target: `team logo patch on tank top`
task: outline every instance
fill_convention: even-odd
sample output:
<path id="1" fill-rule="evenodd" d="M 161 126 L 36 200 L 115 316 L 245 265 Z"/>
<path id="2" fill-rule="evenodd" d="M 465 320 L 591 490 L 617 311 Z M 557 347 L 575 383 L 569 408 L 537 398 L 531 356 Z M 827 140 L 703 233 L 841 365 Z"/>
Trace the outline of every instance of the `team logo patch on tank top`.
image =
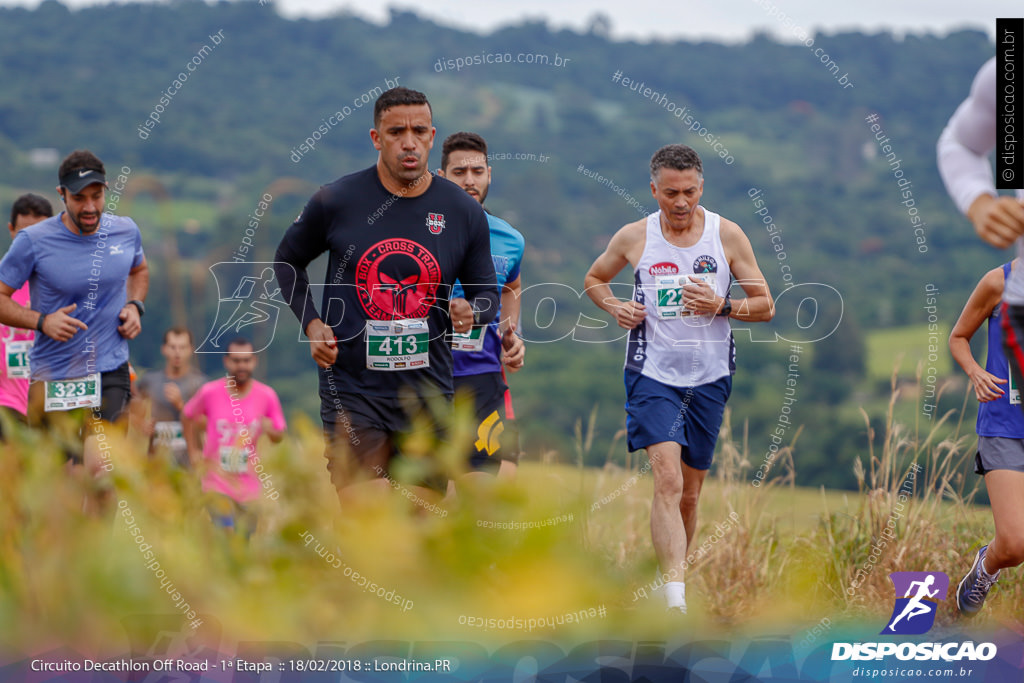
<path id="1" fill-rule="evenodd" d="M 679 270 L 675 264 L 670 262 L 660 262 L 653 265 L 648 269 L 651 276 L 674 275 L 678 274 Z"/>
<path id="2" fill-rule="evenodd" d="M 427 225 L 429 232 L 436 235 L 441 233 L 445 226 L 445 222 L 443 214 L 432 213 L 428 213 L 427 220 Z"/>
<path id="3" fill-rule="evenodd" d="M 434 255 L 420 244 L 406 239 L 388 239 L 373 245 L 360 259 L 356 268 L 356 281 L 360 302 L 369 319 L 384 320 L 426 317 L 432 305 L 436 303 L 436 292 L 441 279 L 441 269 Z"/>
<path id="4" fill-rule="evenodd" d="M 711 255 L 702 255 L 695 260 L 693 264 L 693 273 L 716 273 L 718 270 L 717 262 Z"/>

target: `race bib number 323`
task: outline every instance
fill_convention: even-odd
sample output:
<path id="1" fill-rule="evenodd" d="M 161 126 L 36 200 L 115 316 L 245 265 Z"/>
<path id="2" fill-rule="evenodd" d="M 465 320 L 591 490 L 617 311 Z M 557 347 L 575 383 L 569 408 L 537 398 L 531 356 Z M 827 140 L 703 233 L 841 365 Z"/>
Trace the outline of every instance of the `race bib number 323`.
<path id="1" fill-rule="evenodd" d="M 44 407 L 45 411 L 61 411 L 84 407 L 99 407 L 101 396 L 100 373 L 94 373 L 82 378 L 65 380 L 45 381 L 45 398 Z"/>

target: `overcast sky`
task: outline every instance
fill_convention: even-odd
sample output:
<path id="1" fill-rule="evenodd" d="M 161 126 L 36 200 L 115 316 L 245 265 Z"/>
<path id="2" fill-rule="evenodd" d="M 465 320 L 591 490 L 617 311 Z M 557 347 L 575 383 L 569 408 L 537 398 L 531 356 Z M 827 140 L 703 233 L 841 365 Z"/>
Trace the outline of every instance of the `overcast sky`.
<path id="1" fill-rule="evenodd" d="M 545 18 L 552 27 L 583 28 L 597 11 L 611 18 L 614 37 L 641 39 L 674 37 L 707 38 L 729 41 L 743 40 L 756 30 L 767 30 L 780 39 L 793 40 L 793 31 L 784 26 L 782 19 L 769 15 L 770 10 L 788 16 L 793 24 L 809 31 L 851 30 L 946 33 L 964 27 L 979 28 L 993 34 L 995 17 L 1024 16 L 1024 4 L 1018 0 L 865 0 L 832 2 L 817 0 L 642 0 L 511 0 L 501 2 L 482 0 L 421 0 L 417 2 L 377 0 L 275 0 L 285 16 L 326 16 L 344 9 L 378 22 L 386 19 L 388 6 L 410 9 L 443 23 L 485 32 L 526 17 Z M 92 4 L 103 4 L 107 0 L 61 0 L 66 6 L 77 7 Z M 38 6 L 40 0 L 0 0 L 0 5 Z"/>

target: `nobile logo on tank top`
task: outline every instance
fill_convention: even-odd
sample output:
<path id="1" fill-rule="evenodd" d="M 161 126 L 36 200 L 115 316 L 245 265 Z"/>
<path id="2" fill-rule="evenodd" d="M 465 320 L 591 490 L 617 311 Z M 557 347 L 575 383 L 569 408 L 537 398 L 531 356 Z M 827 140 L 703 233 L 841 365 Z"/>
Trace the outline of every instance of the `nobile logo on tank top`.
<path id="1" fill-rule="evenodd" d="M 693 273 L 714 273 L 718 272 L 718 268 L 716 260 L 711 255 L 703 255 L 694 260 L 693 267 Z"/>
<path id="2" fill-rule="evenodd" d="M 649 268 L 649 273 L 653 276 L 674 275 L 678 274 L 679 270 L 675 263 L 667 262 L 660 262 L 653 265 Z"/>
<path id="3" fill-rule="evenodd" d="M 408 239 L 388 239 L 377 243 L 364 253 L 356 266 L 356 281 L 360 303 L 369 318 L 375 320 L 418 318 L 426 317 L 432 305 L 436 303 L 436 292 L 441 279 L 441 269 L 434 255 L 422 245 Z"/>

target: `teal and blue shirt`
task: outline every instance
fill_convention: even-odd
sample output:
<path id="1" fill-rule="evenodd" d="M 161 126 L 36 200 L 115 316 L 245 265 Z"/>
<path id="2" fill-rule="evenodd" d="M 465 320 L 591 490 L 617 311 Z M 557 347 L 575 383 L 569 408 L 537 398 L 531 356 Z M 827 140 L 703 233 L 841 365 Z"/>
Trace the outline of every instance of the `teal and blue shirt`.
<path id="1" fill-rule="evenodd" d="M 525 245 L 525 241 L 521 233 L 504 220 L 488 213 L 487 217 L 490 233 L 491 252 L 499 291 L 506 283 L 515 281 L 519 276 Z M 480 352 L 460 351 L 453 351 L 454 366 L 453 377 L 501 372 L 501 339 L 498 326 L 501 317 L 500 309 L 498 316 L 489 324 L 484 336 L 484 346 Z M 452 293 L 453 297 L 464 297 L 461 284 L 457 282 Z"/>

